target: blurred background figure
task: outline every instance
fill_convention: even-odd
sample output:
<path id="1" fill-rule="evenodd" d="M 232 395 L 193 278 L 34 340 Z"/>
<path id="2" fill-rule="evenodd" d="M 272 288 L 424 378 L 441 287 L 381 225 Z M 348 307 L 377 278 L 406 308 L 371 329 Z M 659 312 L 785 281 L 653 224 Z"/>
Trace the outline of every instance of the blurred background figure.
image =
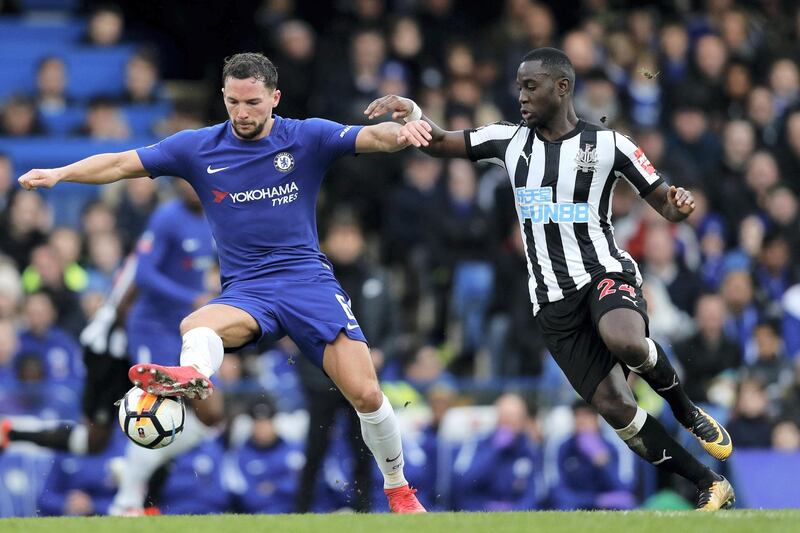
<path id="1" fill-rule="evenodd" d="M 614 444 L 601 434 L 599 417 L 592 407 L 584 402 L 579 402 L 573 405 L 574 433 L 559 446 L 557 457 L 558 482 L 552 490 L 553 506 L 557 509 L 629 509 L 635 507 L 635 499 L 629 488 L 620 480 L 620 469 L 618 453 Z"/>

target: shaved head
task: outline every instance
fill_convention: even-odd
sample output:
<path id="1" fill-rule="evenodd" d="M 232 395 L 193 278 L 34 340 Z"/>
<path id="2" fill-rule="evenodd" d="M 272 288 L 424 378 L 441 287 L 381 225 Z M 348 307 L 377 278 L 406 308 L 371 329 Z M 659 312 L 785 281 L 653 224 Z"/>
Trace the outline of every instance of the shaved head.
<path id="1" fill-rule="evenodd" d="M 555 79 L 564 78 L 568 79 L 570 83 L 570 88 L 574 87 L 575 79 L 575 71 L 571 62 L 567 55 L 562 51 L 554 48 L 546 47 L 532 50 L 523 57 L 522 63 L 533 61 L 540 61 L 543 68 L 551 76 Z"/>

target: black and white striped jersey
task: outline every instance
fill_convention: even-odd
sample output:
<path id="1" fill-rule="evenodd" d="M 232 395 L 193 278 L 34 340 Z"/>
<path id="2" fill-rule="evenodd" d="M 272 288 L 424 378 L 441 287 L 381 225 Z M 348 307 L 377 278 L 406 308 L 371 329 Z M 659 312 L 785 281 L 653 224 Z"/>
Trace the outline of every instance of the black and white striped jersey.
<path id="1" fill-rule="evenodd" d="M 575 292 L 590 282 L 593 277 L 611 272 L 626 272 L 636 276 L 637 283 L 642 284 L 638 266 L 628 253 L 617 246 L 610 217 L 613 192 L 618 178 L 626 178 L 644 198 L 663 181 L 640 148 L 629 138 L 617 132 L 581 120 L 571 132 L 552 142 L 543 140 L 529 127 L 500 122 L 464 132 L 468 154 L 471 160 L 490 162 L 504 167 L 511 181 L 528 262 L 530 295 L 535 315 L 543 304 L 559 300 Z"/>

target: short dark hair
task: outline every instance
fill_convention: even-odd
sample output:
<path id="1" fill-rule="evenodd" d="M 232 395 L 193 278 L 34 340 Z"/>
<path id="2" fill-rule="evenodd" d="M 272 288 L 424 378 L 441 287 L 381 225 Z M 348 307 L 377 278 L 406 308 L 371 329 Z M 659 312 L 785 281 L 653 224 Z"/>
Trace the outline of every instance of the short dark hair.
<path id="1" fill-rule="evenodd" d="M 523 58 L 522 62 L 535 61 L 541 61 L 542 65 L 552 73 L 557 74 L 562 77 L 566 77 L 573 86 L 575 82 L 575 70 L 568 56 L 562 51 L 558 49 L 549 47 L 544 47 L 529 51 Z"/>
<path id="2" fill-rule="evenodd" d="M 236 79 L 243 79 L 254 78 L 263 82 L 266 87 L 274 90 L 277 87 L 278 77 L 277 69 L 274 65 L 267 57 L 260 53 L 247 52 L 236 54 L 225 59 L 222 76 L 222 80 L 223 86 L 227 77 L 232 77 Z"/>

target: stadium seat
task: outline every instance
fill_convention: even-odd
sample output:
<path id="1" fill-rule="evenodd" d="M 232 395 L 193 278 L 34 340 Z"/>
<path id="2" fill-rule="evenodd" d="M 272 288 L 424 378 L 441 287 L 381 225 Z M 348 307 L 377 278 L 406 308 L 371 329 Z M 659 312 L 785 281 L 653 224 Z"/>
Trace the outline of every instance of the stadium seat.
<path id="1" fill-rule="evenodd" d="M 132 47 L 126 46 L 118 46 L 106 48 L 83 47 L 70 49 L 64 56 L 67 65 L 69 80 L 66 92 L 71 97 L 84 101 L 96 96 L 119 97 L 123 95 L 126 64 L 132 53 Z"/>
<path id="2" fill-rule="evenodd" d="M 20 7 L 26 12 L 35 11 L 45 11 L 76 12 L 81 6 L 81 0 L 19 0 Z"/>
<path id="3" fill-rule="evenodd" d="M 54 113 L 40 113 L 39 118 L 47 134 L 57 136 L 66 136 L 70 135 L 83 124 L 86 116 L 86 109 L 81 106 L 72 106 L 67 108 L 60 112 Z"/>
<path id="4" fill-rule="evenodd" d="M 166 102 L 149 105 L 128 105 L 123 107 L 122 111 L 131 129 L 132 135 L 152 135 L 155 127 L 160 120 L 168 116 L 171 110 L 171 105 Z"/>
<path id="5" fill-rule="evenodd" d="M 37 500 L 52 465 L 52 453 L 32 445 L 16 445 L 0 455 L 0 518 L 14 517 L 37 516 Z"/>
<path id="6" fill-rule="evenodd" d="M 52 42 L 61 44 L 77 42 L 86 31 L 86 22 L 82 19 L 51 17 L 2 16 L 0 20 L 0 48 L 4 48 L 7 43 L 33 43 Z M 75 4 L 77 0 L 48 0 L 52 2 L 60 1 Z M 25 0 L 29 2 L 38 0 Z"/>

